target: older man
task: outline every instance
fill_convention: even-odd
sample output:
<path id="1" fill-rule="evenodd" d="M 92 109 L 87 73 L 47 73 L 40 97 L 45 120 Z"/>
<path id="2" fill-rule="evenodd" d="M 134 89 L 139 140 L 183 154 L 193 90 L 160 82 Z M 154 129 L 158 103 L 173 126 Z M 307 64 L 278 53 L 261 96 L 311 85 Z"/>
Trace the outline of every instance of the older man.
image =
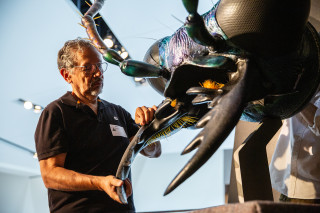
<path id="1" fill-rule="evenodd" d="M 133 137 L 139 128 L 131 118 L 130 114 L 121 107 L 103 100 L 98 97 L 103 87 L 103 73 L 107 67 L 100 54 L 87 40 L 77 39 L 66 42 L 63 48 L 58 52 L 58 67 L 62 76 L 72 87 L 72 92 L 68 92 L 60 98 L 49 104 L 42 112 L 35 134 L 36 147 L 40 164 L 41 174 L 45 185 L 48 189 L 49 205 L 51 212 L 134 212 L 131 183 L 129 179 L 122 181 L 114 177 L 119 162 L 125 150 L 129 143 L 129 139 Z M 144 124 L 152 121 L 155 108 L 138 107 L 136 111 L 135 120 L 137 124 Z M 151 157 L 158 157 L 161 153 L 160 143 L 156 143 L 143 150 L 142 154 Z M 115 191 L 115 187 L 123 185 L 125 184 L 128 200 L 128 205 L 123 205 Z"/>

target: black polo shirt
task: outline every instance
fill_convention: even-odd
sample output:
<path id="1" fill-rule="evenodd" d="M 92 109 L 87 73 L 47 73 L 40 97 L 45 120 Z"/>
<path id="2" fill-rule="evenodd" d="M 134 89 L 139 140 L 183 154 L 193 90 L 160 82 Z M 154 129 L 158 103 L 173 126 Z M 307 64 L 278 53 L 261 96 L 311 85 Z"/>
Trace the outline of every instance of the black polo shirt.
<path id="1" fill-rule="evenodd" d="M 36 148 L 39 161 L 63 153 L 67 153 L 64 168 L 85 174 L 101 176 L 115 175 L 119 162 L 129 143 L 129 138 L 133 136 L 137 132 L 138 127 L 134 122 L 129 113 L 121 107 L 103 100 L 99 99 L 97 116 L 90 107 L 79 102 L 72 96 L 71 92 L 67 92 L 65 95 L 49 104 L 43 111 L 40 117 L 35 134 L 35 138 Z M 92 213 L 101 212 L 134 212 L 134 206 L 132 196 L 128 199 L 128 205 L 123 205 L 113 201 L 104 191 L 60 191 L 48 188 L 49 206 L 51 212 L 65 212 L 69 213 L 76 212 L 88 212 Z"/>

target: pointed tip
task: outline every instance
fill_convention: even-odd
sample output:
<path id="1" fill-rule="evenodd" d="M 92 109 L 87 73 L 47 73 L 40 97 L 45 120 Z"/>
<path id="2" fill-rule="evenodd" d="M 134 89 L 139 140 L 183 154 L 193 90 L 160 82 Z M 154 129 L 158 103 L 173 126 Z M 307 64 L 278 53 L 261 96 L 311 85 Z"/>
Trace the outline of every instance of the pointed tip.
<path id="1" fill-rule="evenodd" d="M 215 112 L 214 111 L 210 111 L 205 115 L 197 122 L 196 127 L 197 128 L 203 128 L 212 118 Z"/>
<path id="2" fill-rule="evenodd" d="M 189 151 L 191 150 L 187 149 L 187 146 L 181 153 L 180 155 L 184 155 L 189 153 L 193 150 Z"/>
<path id="3" fill-rule="evenodd" d="M 170 184 L 166 189 L 163 195 L 164 196 L 165 196 L 172 192 L 175 188 L 174 186 L 174 189 L 171 185 L 173 184 Z"/>
<path id="4" fill-rule="evenodd" d="M 176 176 L 170 183 L 166 189 L 164 193 L 164 197 L 173 191 L 189 177 L 194 173 L 193 169 L 190 170 L 190 168 L 186 169 L 187 168 L 189 163 L 176 175 Z"/>
<path id="5" fill-rule="evenodd" d="M 94 19 L 95 20 L 101 18 L 103 16 L 99 16 L 92 19 Z"/>
<path id="6" fill-rule="evenodd" d="M 86 4 L 91 7 L 92 5 L 86 1 L 85 2 Z"/>
<path id="7" fill-rule="evenodd" d="M 121 202 L 121 203 L 125 204 L 129 204 L 128 203 L 125 190 L 123 184 L 122 186 L 116 187 L 116 191 L 118 195 Z"/>
<path id="8" fill-rule="evenodd" d="M 86 29 L 87 29 L 85 26 L 80 23 L 78 23 L 78 24 Z"/>
<path id="9" fill-rule="evenodd" d="M 202 141 L 202 138 L 204 138 L 200 135 L 199 135 L 193 139 L 182 152 L 181 155 L 183 155 L 189 153 L 197 148 L 198 148 Z"/>
<path id="10" fill-rule="evenodd" d="M 168 195 L 169 193 L 168 191 L 167 193 L 167 188 L 163 195 L 164 196 Z"/>

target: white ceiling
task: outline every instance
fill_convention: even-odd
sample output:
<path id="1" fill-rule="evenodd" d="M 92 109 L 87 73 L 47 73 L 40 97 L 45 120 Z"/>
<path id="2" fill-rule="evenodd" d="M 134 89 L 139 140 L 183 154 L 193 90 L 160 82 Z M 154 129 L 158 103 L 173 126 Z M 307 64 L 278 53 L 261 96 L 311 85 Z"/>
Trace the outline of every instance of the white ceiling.
<path id="1" fill-rule="evenodd" d="M 56 66 L 56 54 L 66 40 L 73 39 L 77 37 L 86 37 L 84 29 L 77 24 L 80 20 L 80 16 L 75 11 L 74 5 L 69 0 L 12 0 L 2 1 L 0 3 L 1 12 L 0 17 L 0 68 L 1 75 L 0 82 L 1 87 L 0 92 L 1 101 L 0 110 L 0 137 L 32 150 L 35 150 L 33 136 L 39 115 L 23 108 L 16 100 L 20 98 L 45 106 L 65 93 L 70 88 L 60 76 Z M 141 60 L 151 44 L 162 37 L 170 35 L 182 25 L 173 15 L 184 22 L 187 15 L 181 0 L 107 0 L 104 7 L 100 13 L 111 29 L 128 51 L 133 59 Z M 137 106 L 159 104 L 163 98 L 147 85 L 136 87 L 132 79 L 123 75 L 116 66 L 110 65 L 105 75 L 105 85 L 104 90 L 100 97 L 107 100 L 121 105 L 132 114 Z M 37 161 L 31 158 L 30 154 L 0 141 L 0 171 L 6 171 L 20 173 L 28 175 L 35 175 L 39 174 Z M 163 144 L 164 152 L 180 152 L 198 131 L 184 131 L 183 138 L 181 133 L 169 138 Z M 199 13 L 203 13 L 209 10 L 217 0 L 199 0 Z M 319 10 L 313 10 L 314 20 L 319 20 Z M 225 146 L 231 146 L 232 138 L 229 143 Z M 319 0 L 313 0 L 318 6 Z"/>

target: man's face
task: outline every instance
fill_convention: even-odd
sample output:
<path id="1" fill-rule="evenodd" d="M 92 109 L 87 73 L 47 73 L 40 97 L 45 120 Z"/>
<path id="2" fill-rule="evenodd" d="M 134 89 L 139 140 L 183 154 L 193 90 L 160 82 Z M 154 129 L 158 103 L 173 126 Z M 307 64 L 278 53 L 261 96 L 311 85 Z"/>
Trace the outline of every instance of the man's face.
<path id="1" fill-rule="evenodd" d="M 72 68 L 71 76 L 72 82 L 71 84 L 74 92 L 77 94 L 84 96 L 84 97 L 93 96 L 97 97 L 102 91 L 103 85 L 103 74 L 95 67 L 96 71 L 89 75 L 84 71 L 83 72 L 81 67 L 76 67 Z M 102 62 L 102 58 L 100 53 L 93 47 L 88 47 L 83 49 L 83 51 L 78 51 L 76 55 L 76 60 L 74 65 L 77 66 L 88 66 Z"/>

